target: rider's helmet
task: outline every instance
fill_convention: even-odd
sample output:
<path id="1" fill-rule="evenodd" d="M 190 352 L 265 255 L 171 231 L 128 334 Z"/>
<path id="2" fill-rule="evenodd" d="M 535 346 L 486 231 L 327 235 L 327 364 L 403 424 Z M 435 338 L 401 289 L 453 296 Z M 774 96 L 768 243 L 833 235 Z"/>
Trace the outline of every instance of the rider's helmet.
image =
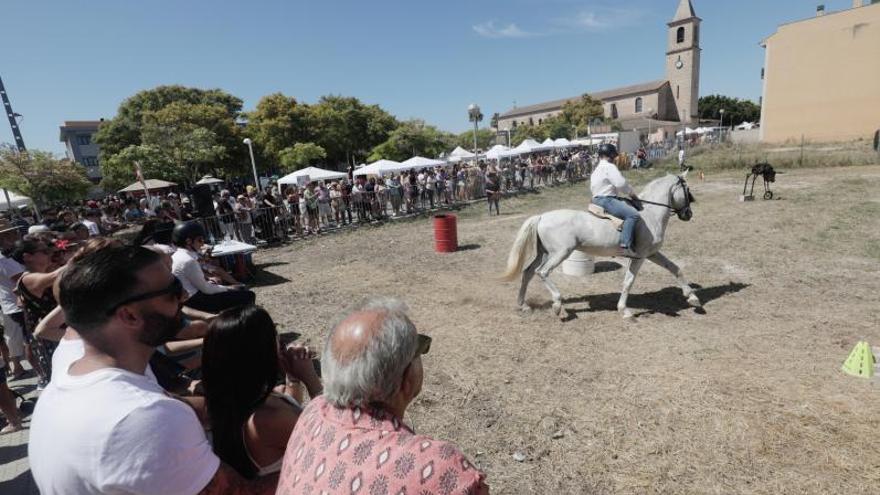
<path id="1" fill-rule="evenodd" d="M 605 143 L 600 145 L 597 153 L 599 157 L 606 157 L 611 160 L 613 160 L 618 156 L 618 152 L 616 146 L 612 144 Z"/>
<path id="2" fill-rule="evenodd" d="M 174 228 L 172 234 L 172 242 L 179 247 L 186 247 L 187 241 L 193 239 L 200 237 L 205 238 L 207 235 L 205 230 L 202 225 L 195 221 L 179 222 Z"/>

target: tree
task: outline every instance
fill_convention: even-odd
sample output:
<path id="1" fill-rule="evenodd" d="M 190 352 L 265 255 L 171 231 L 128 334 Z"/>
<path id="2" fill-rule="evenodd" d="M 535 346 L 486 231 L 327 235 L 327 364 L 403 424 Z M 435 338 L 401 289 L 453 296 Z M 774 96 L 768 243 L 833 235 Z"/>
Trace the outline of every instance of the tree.
<path id="1" fill-rule="evenodd" d="M 439 130 L 433 126 L 427 125 L 421 120 L 410 120 L 400 124 L 395 130 L 391 132 L 387 140 L 373 148 L 372 152 L 368 158 L 368 162 L 383 159 L 402 161 L 414 156 L 435 157 L 452 148 L 457 139 L 454 135 Z"/>
<path id="2" fill-rule="evenodd" d="M 720 109 L 725 109 L 724 118 L 725 123 L 731 125 L 737 125 L 743 122 L 758 122 L 760 119 L 761 110 L 760 106 L 751 101 L 747 100 L 719 95 L 702 96 L 698 102 L 698 111 L 700 119 L 709 119 L 720 120 L 721 116 Z"/>
<path id="3" fill-rule="evenodd" d="M 280 163 L 285 170 L 289 172 L 295 171 L 306 167 L 319 160 L 326 158 L 326 151 L 321 147 L 313 143 L 296 143 L 294 146 L 283 149 L 280 153 Z"/>
<path id="4" fill-rule="evenodd" d="M 477 144 L 478 148 L 485 150 L 489 148 L 496 138 L 496 134 L 490 129 L 479 129 L 477 132 Z M 473 139 L 474 135 L 473 130 L 463 132 L 457 136 L 456 145 L 473 152 L 474 141 Z"/>
<path id="5" fill-rule="evenodd" d="M 397 120 L 377 105 L 365 105 L 356 98 L 330 95 L 322 97 L 317 104 L 310 107 L 310 120 L 313 132 L 311 141 L 320 146 L 326 151 L 328 163 L 331 167 L 362 160 L 374 147 L 387 140 L 390 134 L 397 126 Z"/>
<path id="6" fill-rule="evenodd" d="M 587 135 L 590 123 L 596 119 L 604 119 L 604 109 L 601 101 L 593 98 L 589 94 L 584 94 L 579 99 L 565 103 L 560 116 L 562 120 L 577 130 L 578 135 Z"/>
<path id="7" fill-rule="evenodd" d="M 281 152 L 297 143 L 312 141 L 314 134 L 310 129 L 311 110 L 307 105 L 299 103 L 295 98 L 286 96 L 281 93 L 275 93 L 261 98 L 254 111 L 247 114 L 248 119 L 247 134 L 251 137 L 258 152 L 264 160 L 270 163 L 281 163 Z"/>
<path id="8" fill-rule="evenodd" d="M 153 170 L 162 169 L 166 175 L 152 177 L 173 180 L 187 180 L 198 177 L 200 172 L 208 168 L 229 173 L 237 173 L 246 170 L 247 159 L 240 129 L 236 122 L 241 115 L 242 100 L 219 89 L 206 90 L 181 86 L 160 86 L 153 89 L 140 92 L 125 100 L 120 106 L 115 117 L 100 126 L 94 141 L 101 146 L 100 159 L 106 186 L 119 185 L 116 181 L 129 182 L 134 180 L 133 173 L 123 180 L 122 170 L 132 171 L 132 164 L 118 155 L 124 152 L 127 157 L 138 156 L 151 158 Z M 186 146 L 186 149 L 176 151 L 167 147 Z"/>
<path id="9" fill-rule="evenodd" d="M 87 177 L 83 168 L 66 159 L 57 159 L 49 152 L 34 150 L 22 153 L 12 146 L 1 146 L 0 151 L 0 186 L 32 198 L 38 207 L 78 200 L 84 196 L 92 186 Z"/>

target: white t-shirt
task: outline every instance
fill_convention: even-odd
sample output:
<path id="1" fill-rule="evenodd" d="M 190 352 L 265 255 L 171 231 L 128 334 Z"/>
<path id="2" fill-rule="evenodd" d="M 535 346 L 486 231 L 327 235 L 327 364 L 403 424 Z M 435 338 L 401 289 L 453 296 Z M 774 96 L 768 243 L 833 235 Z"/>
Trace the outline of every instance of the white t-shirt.
<path id="1" fill-rule="evenodd" d="M 98 224 L 94 222 L 87 219 L 81 219 L 81 223 L 86 226 L 91 236 L 101 236 L 100 230 Z"/>
<path id="2" fill-rule="evenodd" d="M 59 369 L 52 381 L 40 397 L 31 421 L 28 455 L 32 474 L 42 495 L 62 494 L 67 495 L 102 493 L 127 494 L 197 494 L 210 482 L 220 465 L 193 410 L 187 405 L 166 395 L 159 385 L 144 376 L 115 368 L 106 368 L 80 376 L 72 376 Z"/>
<path id="3" fill-rule="evenodd" d="M 215 284 L 206 280 L 204 273 L 198 261 L 198 256 L 193 252 L 184 248 L 178 248 L 172 256 L 172 272 L 181 282 L 188 295 L 192 296 L 198 292 L 206 294 L 212 294 L 229 291 L 229 288 Z"/>
<path id="4" fill-rule="evenodd" d="M 12 280 L 12 278 L 24 272 L 25 268 L 13 259 L 0 255 L 0 308 L 4 314 L 13 314 L 21 311 L 17 303 L 17 298 L 13 292 L 15 285 Z"/>
<path id="5" fill-rule="evenodd" d="M 615 165 L 604 159 L 602 159 L 591 175 L 590 182 L 592 197 L 609 196 L 622 196 L 627 197 L 631 195 L 633 191 Z"/>
<path id="6" fill-rule="evenodd" d="M 62 370 L 66 373 L 72 363 L 83 357 L 85 352 L 84 342 L 81 338 L 73 339 L 66 339 L 62 338 L 59 342 L 51 358 L 51 365 L 53 370 Z M 155 375 L 148 363 L 145 372 L 145 376 L 152 381 L 158 383 Z M 50 382 L 60 375 L 60 371 L 54 371 Z"/>

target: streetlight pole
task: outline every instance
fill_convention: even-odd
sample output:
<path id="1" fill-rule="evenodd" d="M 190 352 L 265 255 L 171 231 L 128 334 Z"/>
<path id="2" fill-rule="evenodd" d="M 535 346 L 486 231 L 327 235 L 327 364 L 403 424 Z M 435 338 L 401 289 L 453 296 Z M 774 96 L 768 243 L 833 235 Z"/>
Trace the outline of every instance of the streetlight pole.
<path id="1" fill-rule="evenodd" d="M 260 183 L 256 167 L 253 151 L 252 145 L 253 141 L 249 138 L 244 138 L 243 143 L 247 145 L 249 149 L 250 158 L 252 166 L 252 169 L 256 185 L 257 191 L 262 193 Z"/>
<path id="2" fill-rule="evenodd" d="M 724 131 L 725 131 L 723 123 L 723 122 L 725 110 L 723 108 L 719 110 L 720 114 L 721 140 L 722 144 L 724 140 Z"/>
<path id="3" fill-rule="evenodd" d="M 648 133 L 647 144 L 650 145 L 650 139 L 652 132 L 652 122 L 653 108 L 649 108 L 648 111 L 648 118 L 647 116 L 648 124 Z"/>

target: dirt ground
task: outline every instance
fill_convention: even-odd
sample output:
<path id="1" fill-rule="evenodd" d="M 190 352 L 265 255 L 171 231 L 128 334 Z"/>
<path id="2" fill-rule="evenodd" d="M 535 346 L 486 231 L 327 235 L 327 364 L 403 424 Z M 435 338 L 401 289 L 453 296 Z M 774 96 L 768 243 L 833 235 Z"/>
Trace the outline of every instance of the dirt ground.
<path id="1" fill-rule="evenodd" d="M 515 311 L 516 284 L 497 281 L 517 229 L 528 216 L 557 208 L 584 208 L 585 183 L 502 202 L 503 216 L 488 218 L 482 203 L 460 211 L 459 240 L 465 249 L 447 256 L 433 253 L 431 220 L 423 218 L 319 238 L 255 254 L 264 271 L 257 297 L 284 329 L 299 331 L 312 345 L 321 345 L 332 321 L 365 297 L 379 294 L 405 299 L 419 330 L 435 337 L 431 352 L 424 360 L 426 379 L 423 393 L 410 408 L 407 420 L 421 433 L 453 441 L 486 473 L 493 493 L 719 493 L 877 493 L 880 483 L 880 381 L 848 377 L 839 368 L 859 339 L 880 346 L 878 315 L 880 295 L 880 166 L 796 171 L 780 175 L 774 189 L 779 200 L 739 203 L 743 177 L 739 173 L 690 179 L 697 202 L 691 223 L 672 220 L 664 252 L 684 269 L 705 305 L 703 315 L 689 307 L 669 274 L 647 263 L 634 286 L 629 305 L 639 313 L 633 322 L 624 322 L 615 309 L 624 270 L 612 260 L 598 260 L 599 273 L 583 279 L 553 273 L 575 318 L 561 323 L 549 309 L 549 295 L 537 279 L 530 286 L 531 315 Z"/>

